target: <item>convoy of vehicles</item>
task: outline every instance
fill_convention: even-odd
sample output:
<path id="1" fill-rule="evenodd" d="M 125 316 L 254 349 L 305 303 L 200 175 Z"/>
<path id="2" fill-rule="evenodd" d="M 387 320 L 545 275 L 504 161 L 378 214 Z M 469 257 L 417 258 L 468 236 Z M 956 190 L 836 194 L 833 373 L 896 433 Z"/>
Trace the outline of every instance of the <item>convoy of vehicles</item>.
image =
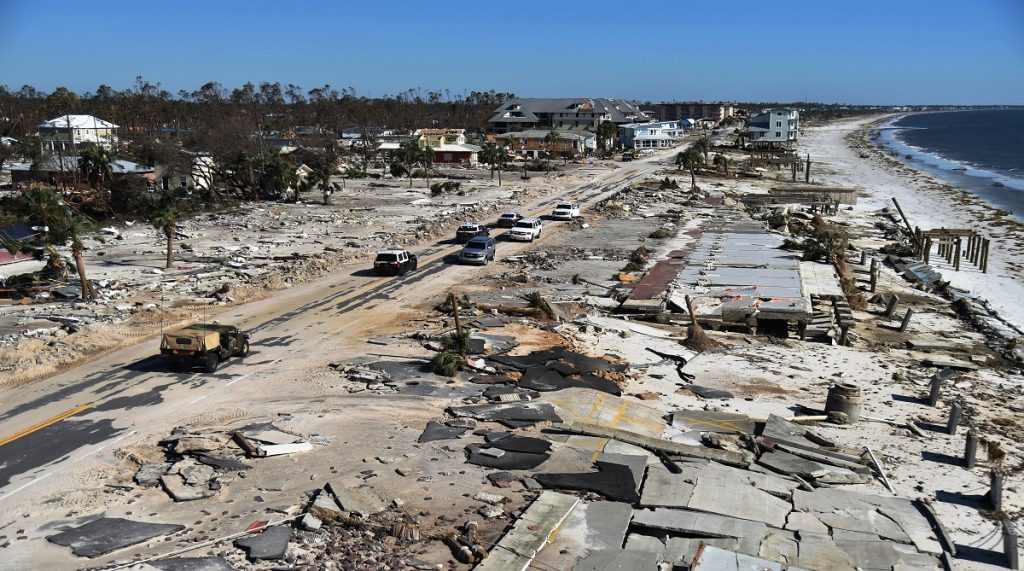
<path id="1" fill-rule="evenodd" d="M 418 264 L 417 256 L 405 250 L 385 250 L 378 253 L 374 263 L 374 270 L 377 275 L 403 275 L 417 268 Z"/>
<path id="2" fill-rule="evenodd" d="M 175 370 L 187 366 L 202 365 L 206 372 L 211 373 L 216 371 L 220 363 L 234 356 L 246 356 L 249 352 L 249 334 L 233 326 L 214 323 L 210 324 L 194 324 L 162 334 L 160 352 Z"/>

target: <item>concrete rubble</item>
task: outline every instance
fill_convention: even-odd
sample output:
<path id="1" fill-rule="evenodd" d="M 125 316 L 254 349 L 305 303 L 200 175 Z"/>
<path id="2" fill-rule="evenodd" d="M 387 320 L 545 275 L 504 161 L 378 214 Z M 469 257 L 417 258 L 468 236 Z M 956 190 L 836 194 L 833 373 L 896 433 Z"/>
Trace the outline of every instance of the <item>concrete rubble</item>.
<path id="1" fill-rule="evenodd" d="M 940 379 L 1008 449 L 1017 433 L 1012 422 L 984 417 L 980 403 L 1019 392 L 1010 360 L 996 374 L 970 360 L 947 357 L 986 347 L 985 338 L 939 310 L 923 315 L 939 297 L 912 298 L 893 272 L 887 282 L 934 327 L 910 336 L 881 327 L 881 303 L 853 310 L 829 264 L 802 263 L 798 254 L 780 248 L 791 227 L 804 228 L 817 213 L 795 211 L 784 231 L 771 231 L 738 201 L 720 191 L 665 189 L 647 180 L 602 201 L 587 224 L 568 227 L 560 241 L 506 260 L 503 268 L 467 290 L 457 310 L 436 299 L 415 308 L 416 316 L 342 356 L 328 355 L 310 365 L 319 396 L 264 409 L 214 428 L 182 428 L 135 458 L 129 481 L 156 506 L 184 502 L 207 515 L 226 514 L 235 500 L 248 509 L 218 523 L 232 540 L 196 554 L 221 559 L 202 564 L 264 570 L 270 564 L 296 568 L 497 569 L 730 569 L 827 570 L 940 569 L 993 518 L 1019 518 L 1019 498 L 1004 510 L 990 510 L 990 496 L 965 494 L 980 489 L 981 468 L 972 472 L 958 465 L 962 437 L 925 427 L 941 423 L 948 403 L 925 407 L 930 374 L 919 366 L 923 359 L 936 366 L 966 365 Z M 218 251 L 218 273 L 271 268 L 273 243 Z M 432 372 L 430 362 L 454 329 L 467 329 L 469 345 L 452 377 Z M 863 391 L 859 421 L 829 409 L 826 393 L 836 384 L 855 381 Z M 111 552 L 127 545 L 77 547 L 66 536 L 53 542 L 73 547 L 76 555 Z M 700 323 L 714 345 L 696 349 L 687 343 Z M 984 469 L 997 472 L 1003 466 L 994 447 Z M 539 293 L 550 314 L 523 300 L 530 293 Z M 584 230 L 601 247 L 577 245 Z M 299 220 L 284 216 L 279 222 L 299 232 Z M 955 522 L 957 540 L 950 540 L 943 521 Z M 937 337 L 938 331 L 957 330 L 958 341 Z M 178 532 L 181 525 L 162 528 L 149 537 Z M 667 229 L 662 238 L 648 238 L 653 227 Z M 416 233 L 436 230 L 424 219 Z"/>

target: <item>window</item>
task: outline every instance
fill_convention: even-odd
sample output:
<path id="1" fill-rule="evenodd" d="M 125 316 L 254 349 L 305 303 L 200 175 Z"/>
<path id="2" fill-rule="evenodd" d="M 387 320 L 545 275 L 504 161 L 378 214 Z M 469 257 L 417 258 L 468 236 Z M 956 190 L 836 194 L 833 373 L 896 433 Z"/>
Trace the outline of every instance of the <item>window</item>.
<path id="1" fill-rule="evenodd" d="M 781 137 L 781 133 L 780 131 L 776 131 L 775 133 L 775 137 L 777 138 Z"/>
<path id="2" fill-rule="evenodd" d="M 782 122 L 781 121 L 777 121 L 776 123 L 776 127 L 780 127 L 782 126 Z"/>

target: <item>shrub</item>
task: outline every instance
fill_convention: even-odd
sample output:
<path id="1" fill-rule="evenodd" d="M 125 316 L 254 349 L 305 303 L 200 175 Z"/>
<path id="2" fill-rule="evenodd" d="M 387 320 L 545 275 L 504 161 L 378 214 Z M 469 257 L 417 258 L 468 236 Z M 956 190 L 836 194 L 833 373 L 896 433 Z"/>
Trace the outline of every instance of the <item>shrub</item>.
<path id="1" fill-rule="evenodd" d="M 457 372 L 463 368 L 465 359 L 462 355 L 445 351 L 436 354 L 431 361 L 431 371 L 436 374 L 444 376 L 453 377 Z"/>

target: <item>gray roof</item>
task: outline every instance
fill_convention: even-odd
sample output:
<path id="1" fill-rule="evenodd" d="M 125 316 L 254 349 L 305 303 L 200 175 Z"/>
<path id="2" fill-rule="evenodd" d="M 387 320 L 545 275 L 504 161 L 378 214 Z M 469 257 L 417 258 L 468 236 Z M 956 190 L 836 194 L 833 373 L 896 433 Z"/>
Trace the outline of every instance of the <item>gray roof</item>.
<path id="1" fill-rule="evenodd" d="M 607 114 L 611 116 L 611 121 L 617 123 L 627 123 L 643 116 L 639 107 L 625 100 L 606 98 L 516 98 L 506 102 L 496 109 L 489 122 L 520 123 L 531 123 L 541 121 L 536 114 L 567 113 L 577 111 L 576 107 L 589 100 L 592 104 L 595 113 Z M 514 109 L 518 104 L 522 117 L 504 117 L 505 113 Z"/>
<path id="2" fill-rule="evenodd" d="M 551 131 L 550 129 L 532 129 L 495 135 L 496 138 L 525 139 L 541 139 L 547 136 Z M 595 138 L 596 134 L 586 131 L 570 131 L 558 130 L 558 139 L 570 139 L 583 140 Z"/>
<path id="3" fill-rule="evenodd" d="M 60 171 L 71 172 L 79 170 L 79 157 L 75 156 L 69 156 L 59 157 L 53 156 L 45 159 L 40 166 L 40 171 L 45 172 L 58 172 Z M 110 169 L 112 174 L 145 174 L 154 172 L 154 167 L 143 165 L 131 161 L 118 159 L 110 162 Z M 9 167 L 11 171 L 29 171 L 32 165 L 31 161 L 22 163 L 14 164 Z M 60 167 L 63 163 L 63 169 Z"/>

